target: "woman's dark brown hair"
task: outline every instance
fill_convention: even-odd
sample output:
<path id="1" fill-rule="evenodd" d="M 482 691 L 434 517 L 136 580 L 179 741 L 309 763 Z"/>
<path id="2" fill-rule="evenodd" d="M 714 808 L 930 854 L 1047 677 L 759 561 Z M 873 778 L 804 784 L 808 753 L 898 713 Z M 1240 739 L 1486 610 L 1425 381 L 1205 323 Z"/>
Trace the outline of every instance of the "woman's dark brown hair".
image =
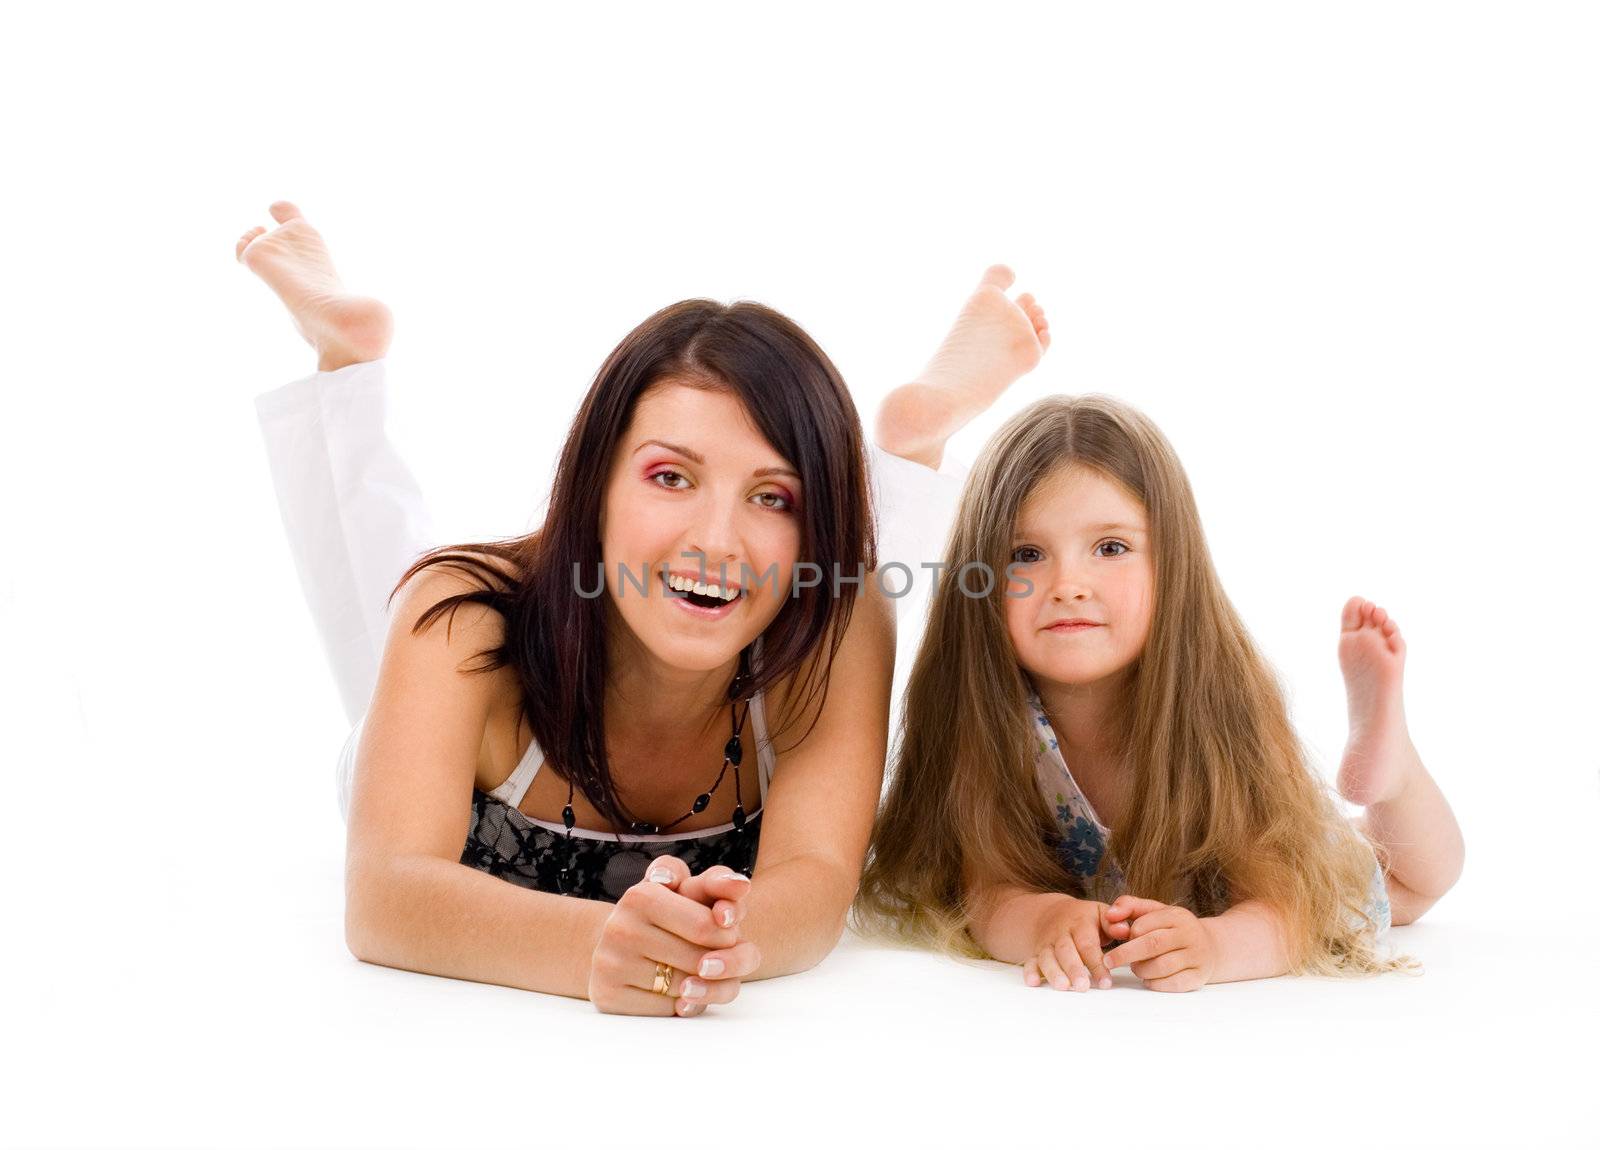
<path id="1" fill-rule="evenodd" d="M 555 773 L 574 782 L 597 809 L 620 826 L 633 822 L 607 769 L 604 735 L 606 595 L 585 598 L 575 590 L 574 571 L 595 572 L 602 564 L 599 525 L 609 467 L 641 394 L 663 379 L 736 395 L 765 439 L 800 473 L 802 485 L 800 561 L 817 564 L 828 576 L 790 596 L 763 635 L 762 657 L 743 693 L 746 698 L 804 667 L 802 705 L 788 708 L 791 716 L 809 710 L 819 689 L 825 702 L 831 664 L 853 611 L 857 584 L 845 584 L 837 595 L 831 572 L 849 576 L 876 568 L 876 550 L 865 447 L 858 414 L 838 371 L 820 347 L 791 320 L 762 304 L 691 299 L 663 308 L 630 332 L 604 361 L 581 406 L 562 450 L 544 524 L 531 534 L 499 541 L 438 548 L 423 555 L 401 577 L 390 599 L 420 570 L 439 564 L 466 574 L 483 589 L 446 597 L 423 612 L 413 634 L 467 601 L 494 608 L 507 620 L 503 645 L 479 654 L 473 673 L 512 666 L 521 684 L 523 713 Z"/>

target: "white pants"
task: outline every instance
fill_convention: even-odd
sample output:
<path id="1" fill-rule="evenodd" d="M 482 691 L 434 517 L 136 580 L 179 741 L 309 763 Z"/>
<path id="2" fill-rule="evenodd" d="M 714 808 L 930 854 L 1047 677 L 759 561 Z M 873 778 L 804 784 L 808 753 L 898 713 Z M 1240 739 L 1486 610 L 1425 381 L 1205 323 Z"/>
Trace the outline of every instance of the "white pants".
<path id="1" fill-rule="evenodd" d="M 465 540 L 439 538 L 416 480 L 385 432 L 387 397 L 384 360 L 308 375 L 257 397 L 255 402 L 290 550 L 349 721 L 359 726 L 375 686 L 388 624 L 386 602 L 401 574 L 424 550 Z M 911 571 L 910 591 L 897 599 L 899 637 L 891 715 L 897 715 L 905 679 L 922 632 L 933 573 L 919 564 L 940 561 L 966 470 L 948 461 L 939 472 L 871 448 L 871 466 L 878 520 L 880 570 L 895 561 Z M 891 594 L 907 586 L 906 574 L 892 569 L 884 577 Z M 348 779 L 340 773 L 340 808 L 346 810 Z"/>

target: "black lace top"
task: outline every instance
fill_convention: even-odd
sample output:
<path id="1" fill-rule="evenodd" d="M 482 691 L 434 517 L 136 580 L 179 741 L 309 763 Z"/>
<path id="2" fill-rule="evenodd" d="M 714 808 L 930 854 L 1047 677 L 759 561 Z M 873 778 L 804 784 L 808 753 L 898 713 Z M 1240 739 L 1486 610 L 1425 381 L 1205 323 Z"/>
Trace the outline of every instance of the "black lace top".
<path id="1" fill-rule="evenodd" d="M 652 859 L 670 853 L 683 860 L 693 874 L 721 864 L 750 876 L 754 866 L 760 831 L 760 810 L 750 816 L 743 827 L 682 835 L 630 836 L 600 836 L 594 833 L 574 834 L 569 843 L 563 828 L 553 828 L 475 787 L 472 798 L 472 823 L 460 861 L 525 888 L 616 902 L 627 889 L 642 880 Z"/>

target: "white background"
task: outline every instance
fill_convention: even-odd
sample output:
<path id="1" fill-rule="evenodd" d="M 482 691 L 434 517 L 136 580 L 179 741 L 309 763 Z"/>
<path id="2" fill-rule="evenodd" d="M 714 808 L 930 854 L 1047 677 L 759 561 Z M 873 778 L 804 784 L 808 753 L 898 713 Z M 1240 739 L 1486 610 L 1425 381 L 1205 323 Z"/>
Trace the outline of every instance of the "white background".
<path id="1" fill-rule="evenodd" d="M 8 1145 L 638 1145 L 1121 1141 L 1133 1144 L 1592 1144 L 1596 953 L 1595 537 L 1597 34 L 1585 5 L 1246 5 L 435 7 L 58 6 L 7 16 L 0 44 L 4 147 L 4 405 L 0 420 L 0 697 L 5 735 L 0 1141 Z M 1109 391 L 1152 414 L 1186 461 L 1224 586 L 1288 686 L 1299 726 L 1330 773 L 1345 735 L 1334 639 L 1344 598 L 1373 597 L 1398 619 L 1410 645 L 1406 703 L 1415 741 L 1463 822 L 1469 854 L 1460 886 L 1398 940 L 1429 972 L 1356 983 L 1280 979 L 1167 997 L 1122 984 L 1084 997 L 1024 990 L 1017 970 L 846 944 L 814 973 L 748 986 L 738 1003 L 695 1021 L 600 1017 L 587 1004 L 364 965 L 342 947 L 342 832 L 330 776 L 346 728 L 288 558 L 250 400 L 315 366 L 274 297 L 232 258 L 234 241 L 276 198 L 294 199 L 328 239 L 347 282 L 395 308 L 394 427 L 450 540 L 516 533 L 536 522 L 556 449 L 581 395 L 612 344 L 655 308 L 690 295 L 763 300 L 805 325 L 839 364 L 863 412 L 922 365 L 986 263 L 1008 261 L 1047 308 L 1056 341 L 1042 365 L 954 445 L 969 460 L 1001 418 L 1046 392 Z"/>

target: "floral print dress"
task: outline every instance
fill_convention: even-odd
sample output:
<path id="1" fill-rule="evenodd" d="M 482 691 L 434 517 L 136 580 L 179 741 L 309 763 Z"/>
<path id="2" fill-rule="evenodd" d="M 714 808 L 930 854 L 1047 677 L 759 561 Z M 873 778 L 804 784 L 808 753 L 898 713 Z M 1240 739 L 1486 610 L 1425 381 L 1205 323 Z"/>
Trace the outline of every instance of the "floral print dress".
<path id="1" fill-rule="evenodd" d="M 1085 898 L 1108 903 L 1129 892 L 1124 874 L 1113 856 L 1106 859 L 1103 871 L 1100 863 L 1109 850 L 1111 831 L 1100 821 L 1066 765 L 1058 741 L 1037 691 L 1030 688 L 1026 699 L 1036 752 L 1035 771 L 1038 786 L 1054 816 L 1052 844 L 1066 871 L 1082 883 Z M 1377 925 L 1377 935 L 1384 935 L 1391 923 L 1391 911 L 1383 869 L 1374 855 L 1374 872 L 1365 911 Z M 1226 889 L 1217 890 L 1215 901 L 1222 905 L 1208 908 L 1189 907 L 1197 913 L 1217 913 L 1226 906 Z"/>

